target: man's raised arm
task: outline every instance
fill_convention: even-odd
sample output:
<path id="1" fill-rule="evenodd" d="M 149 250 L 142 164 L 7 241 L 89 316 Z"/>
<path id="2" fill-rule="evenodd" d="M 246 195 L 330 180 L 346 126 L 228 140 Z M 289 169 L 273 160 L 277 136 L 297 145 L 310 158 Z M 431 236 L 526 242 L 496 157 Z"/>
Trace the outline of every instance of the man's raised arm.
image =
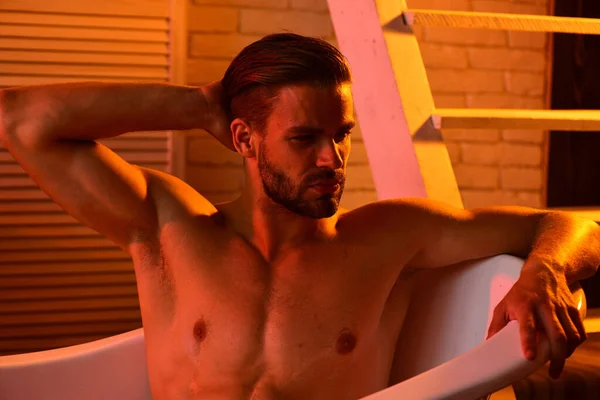
<path id="1" fill-rule="evenodd" d="M 154 201 L 148 191 L 148 175 L 144 169 L 131 165 L 96 140 L 136 131 L 182 130 L 196 128 L 205 128 L 213 133 L 226 132 L 224 123 L 214 116 L 221 110 L 211 100 L 215 92 L 210 86 L 199 88 L 158 83 L 152 84 L 73 83 L 12 88 L 0 90 L 0 140 L 17 161 L 46 194 L 81 222 L 110 238 L 127 251 L 132 242 L 156 232 L 157 218 Z"/>
<path id="2" fill-rule="evenodd" d="M 550 375 L 556 378 L 563 369 L 565 360 L 586 337 L 585 329 L 568 285 L 594 275 L 600 264 L 600 228 L 595 222 L 561 212 L 539 210 L 523 207 L 491 207 L 472 210 L 456 209 L 428 200 L 398 201 L 391 202 L 401 218 L 396 222 L 410 225 L 421 238 L 419 248 L 407 267 L 417 269 L 441 267 L 464 261 L 502 254 L 512 254 L 526 259 L 519 279 L 496 308 L 489 330 L 490 337 L 501 329 L 511 320 L 518 320 L 520 327 L 523 351 L 527 359 L 535 359 L 537 332 L 542 331 L 549 337 L 551 356 Z"/>

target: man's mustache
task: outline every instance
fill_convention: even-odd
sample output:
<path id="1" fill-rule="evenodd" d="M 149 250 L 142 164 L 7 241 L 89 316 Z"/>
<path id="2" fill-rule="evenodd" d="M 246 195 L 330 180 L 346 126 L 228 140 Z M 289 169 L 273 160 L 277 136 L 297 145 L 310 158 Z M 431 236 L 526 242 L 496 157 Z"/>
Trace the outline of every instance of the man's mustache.
<path id="1" fill-rule="evenodd" d="M 331 181 L 335 180 L 337 184 L 342 184 L 345 180 L 345 176 L 344 172 L 340 170 L 327 169 L 323 169 L 308 176 L 306 180 L 310 185 L 314 184 L 320 181 Z"/>

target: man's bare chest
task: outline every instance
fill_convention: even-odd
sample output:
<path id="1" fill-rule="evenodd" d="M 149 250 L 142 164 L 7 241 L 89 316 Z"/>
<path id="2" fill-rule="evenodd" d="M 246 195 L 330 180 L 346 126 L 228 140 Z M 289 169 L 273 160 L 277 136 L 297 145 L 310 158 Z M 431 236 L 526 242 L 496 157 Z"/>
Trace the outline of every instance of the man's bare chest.
<path id="1" fill-rule="evenodd" d="M 376 362 L 389 365 L 401 321 L 390 323 L 389 300 L 391 291 L 395 286 L 397 266 L 380 263 L 378 257 L 357 246 L 335 246 L 292 249 L 272 264 L 268 263 L 243 241 L 215 241 L 209 246 L 193 246 L 183 237 L 163 248 L 164 272 L 160 275 L 170 282 L 172 305 L 169 318 L 145 318 L 146 335 L 156 334 L 157 352 L 167 352 L 169 357 L 203 366 L 203 377 L 237 377 L 251 386 L 268 375 L 272 381 L 291 383 L 319 379 L 319 375 L 336 370 L 345 377 L 352 373 L 344 368 L 355 368 L 357 361 L 372 363 L 376 354 L 384 353 L 390 355 Z M 151 295 L 140 290 L 144 318 L 162 308 Z"/>
<path id="2" fill-rule="evenodd" d="M 170 260 L 178 268 L 170 268 L 174 285 L 176 315 L 186 315 L 186 319 L 193 320 L 200 318 L 206 321 L 205 341 L 212 329 L 228 330 L 230 326 L 240 332 L 247 330 L 245 336 L 268 347 L 271 343 L 286 354 L 313 353 L 327 349 L 350 353 L 357 345 L 359 336 L 372 334 L 385 308 L 387 299 L 394 281 L 384 270 L 370 264 L 367 257 L 361 260 L 355 253 L 351 259 L 343 250 L 338 253 L 330 250 L 322 255 L 316 249 L 291 251 L 272 264 L 265 262 L 243 246 L 236 244 L 228 248 L 218 256 L 206 257 L 182 253 Z"/>

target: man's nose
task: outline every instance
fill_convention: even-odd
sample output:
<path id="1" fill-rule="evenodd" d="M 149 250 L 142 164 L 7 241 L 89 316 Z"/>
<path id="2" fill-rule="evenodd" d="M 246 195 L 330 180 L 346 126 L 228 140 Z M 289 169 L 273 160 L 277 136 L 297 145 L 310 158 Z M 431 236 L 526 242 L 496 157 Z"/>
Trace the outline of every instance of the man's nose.
<path id="1" fill-rule="evenodd" d="M 338 145 L 333 142 L 328 142 L 322 144 L 319 149 L 318 157 L 317 162 L 317 167 L 324 167 L 336 170 L 343 166 L 343 158 Z"/>

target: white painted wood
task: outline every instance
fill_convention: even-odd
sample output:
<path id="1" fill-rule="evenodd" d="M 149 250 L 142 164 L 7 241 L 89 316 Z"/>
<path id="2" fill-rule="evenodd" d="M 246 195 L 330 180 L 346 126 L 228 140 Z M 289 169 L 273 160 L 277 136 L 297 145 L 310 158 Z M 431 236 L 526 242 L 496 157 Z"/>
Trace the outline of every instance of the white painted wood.
<path id="1" fill-rule="evenodd" d="M 536 15 L 478 12 L 439 10 L 410 9 L 403 13 L 404 20 L 410 25 L 417 25 L 456 28 L 469 28 L 537 32 L 556 32 L 578 34 L 600 34 L 600 19 L 578 18 Z"/>
<path id="2" fill-rule="evenodd" d="M 600 131 L 600 110 L 545 110 L 523 109 L 436 109 L 432 116 L 433 125 L 438 129 L 454 129 L 458 128 L 469 129 L 533 129 L 579 131 Z"/>
<path id="3" fill-rule="evenodd" d="M 406 2 L 397 0 L 354 0 L 350 8 L 347 1 L 329 0 L 329 8 L 340 49 L 348 59 L 353 73 L 353 90 L 355 105 L 377 193 L 379 199 L 406 197 L 429 197 L 462 208 L 462 203 L 447 151 L 440 134 L 433 126 L 430 119 L 434 109 L 433 100 L 416 38 L 409 30 L 401 33 L 393 29 L 381 29 L 389 22 L 394 20 L 406 7 Z"/>

